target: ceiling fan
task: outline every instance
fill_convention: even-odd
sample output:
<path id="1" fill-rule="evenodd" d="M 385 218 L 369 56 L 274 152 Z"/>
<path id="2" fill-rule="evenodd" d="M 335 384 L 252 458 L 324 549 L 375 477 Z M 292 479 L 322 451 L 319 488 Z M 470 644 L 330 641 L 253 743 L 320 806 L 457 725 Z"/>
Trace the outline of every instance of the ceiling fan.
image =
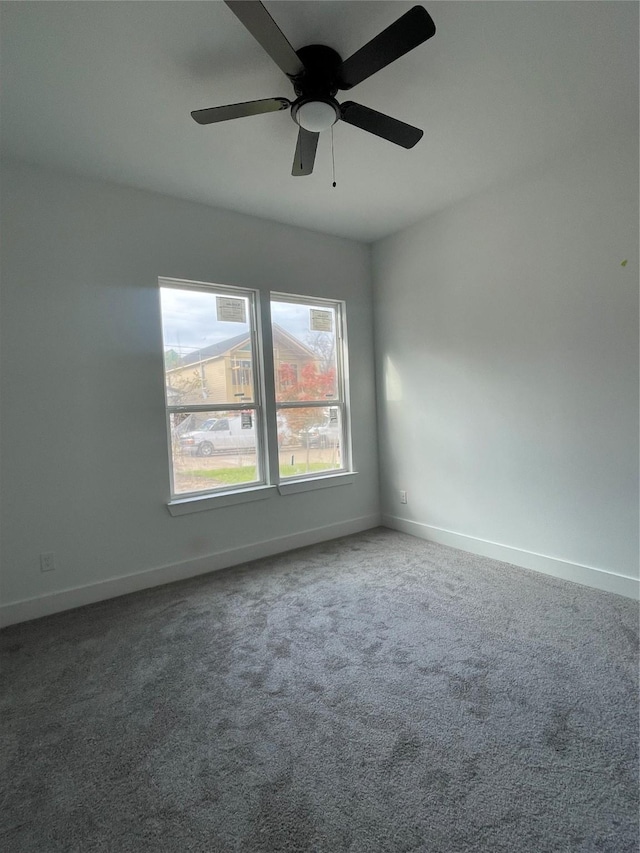
<path id="1" fill-rule="evenodd" d="M 294 176 L 310 175 L 313 170 L 319 133 L 331 127 L 340 120 L 408 149 L 413 147 L 423 136 L 422 130 L 352 101 L 339 103 L 334 99 L 337 91 L 350 89 L 433 36 L 436 30 L 434 22 L 422 6 L 415 6 L 344 61 L 336 51 L 327 46 L 314 44 L 294 50 L 265 7 L 259 0 L 225 0 L 226 4 L 266 52 L 287 76 L 292 83 L 296 96 L 294 101 L 281 97 L 264 99 L 192 111 L 191 115 L 197 123 L 203 125 L 290 108 L 292 118 L 299 127 L 292 172 Z"/>

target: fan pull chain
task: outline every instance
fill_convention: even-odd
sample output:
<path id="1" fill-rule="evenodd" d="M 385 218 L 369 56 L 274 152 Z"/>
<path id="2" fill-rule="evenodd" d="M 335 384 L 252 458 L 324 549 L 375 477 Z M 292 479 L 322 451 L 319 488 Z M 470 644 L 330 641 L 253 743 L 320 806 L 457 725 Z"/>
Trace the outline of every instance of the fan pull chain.
<path id="1" fill-rule="evenodd" d="M 335 167 L 334 144 L 334 128 L 332 124 L 331 129 L 331 137 L 332 159 L 332 166 L 333 182 L 332 184 L 333 188 L 336 188 L 335 171 Z"/>

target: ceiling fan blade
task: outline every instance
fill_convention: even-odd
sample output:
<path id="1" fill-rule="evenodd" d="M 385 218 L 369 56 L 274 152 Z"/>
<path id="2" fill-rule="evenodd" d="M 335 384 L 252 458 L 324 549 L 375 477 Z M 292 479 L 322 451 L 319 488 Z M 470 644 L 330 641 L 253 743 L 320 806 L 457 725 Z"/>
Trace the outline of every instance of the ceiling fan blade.
<path id="1" fill-rule="evenodd" d="M 341 64 L 339 88 L 350 89 L 433 36 L 436 31 L 435 24 L 423 6 L 415 6 Z"/>
<path id="2" fill-rule="evenodd" d="M 303 69 L 303 65 L 295 51 L 262 3 L 257 0 L 225 0 L 226 4 L 266 52 L 287 76 L 294 77 L 301 73 Z"/>
<path id="3" fill-rule="evenodd" d="M 354 126 L 383 138 L 407 149 L 412 148 L 423 137 L 423 131 L 389 116 L 353 102 L 344 102 L 341 107 L 341 116 L 342 120 Z"/>
<path id="4" fill-rule="evenodd" d="M 273 98 L 252 101 L 192 111 L 191 115 L 198 124 L 205 125 L 237 118 L 251 116 L 269 112 L 282 110 L 290 107 L 290 102 L 284 98 Z"/>
<path id="5" fill-rule="evenodd" d="M 296 176 L 301 176 L 310 175 L 313 171 L 318 141 L 320 133 L 310 132 L 300 126 L 298 135 L 291 175 Z"/>

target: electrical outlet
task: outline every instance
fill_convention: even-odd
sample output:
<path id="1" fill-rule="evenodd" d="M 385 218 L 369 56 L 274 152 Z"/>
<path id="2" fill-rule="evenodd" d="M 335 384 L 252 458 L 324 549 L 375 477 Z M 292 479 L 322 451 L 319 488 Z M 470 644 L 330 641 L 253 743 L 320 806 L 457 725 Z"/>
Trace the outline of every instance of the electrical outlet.
<path id="1" fill-rule="evenodd" d="M 41 572 L 47 572 L 55 570 L 54 553 L 52 552 L 45 553 L 40 553 L 40 564 Z"/>
<path id="2" fill-rule="evenodd" d="M 405 504 L 407 504 L 407 493 L 405 490 L 401 490 L 399 491 L 400 503 Z"/>

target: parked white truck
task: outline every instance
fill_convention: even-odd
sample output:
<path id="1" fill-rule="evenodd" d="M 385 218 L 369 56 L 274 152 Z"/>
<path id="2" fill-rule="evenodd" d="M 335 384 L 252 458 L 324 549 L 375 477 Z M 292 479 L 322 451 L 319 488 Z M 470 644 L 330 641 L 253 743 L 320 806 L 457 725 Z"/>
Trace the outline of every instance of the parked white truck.
<path id="1" fill-rule="evenodd" d="M 207 457 L 217 453 L 247 450 L 255 452 L 256 442 L 255 420 L 254 415 L 241 414 L 228 417 L 212 417 L 199 424 L 196 428 L 176 429 L 174 441 L 182 453 Z M 278 446 L 286 446 L 294 443 L 293 435 L 283 415 L 278 413 Z"/>
<path id="2" fill-rule="evenodd" d="M 242 450 L 255 450 L 256 444 L 255 425 L 252 418 L 248 419 L 240 415 L 234 417 L 210 418 L 203 422 L 197 429 L 180 433 L 178 437 L 179 445 L 183 453 L 207 457 L 219 452 L 226 452 Z"/>

